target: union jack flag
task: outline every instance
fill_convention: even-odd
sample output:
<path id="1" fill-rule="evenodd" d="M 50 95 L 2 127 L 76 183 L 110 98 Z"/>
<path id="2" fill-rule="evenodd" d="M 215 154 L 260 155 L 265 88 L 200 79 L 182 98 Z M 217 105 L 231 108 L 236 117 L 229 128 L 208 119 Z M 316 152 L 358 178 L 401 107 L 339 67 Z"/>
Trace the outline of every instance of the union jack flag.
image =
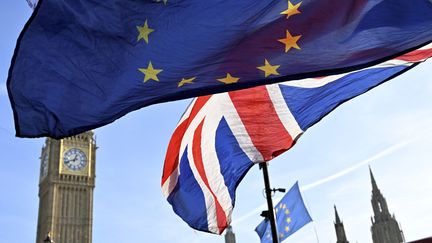
<path id="1" fill-rule="evenodd" d="M 245 174 L 254 164 L 268 161 L 292 147 L 302 133 L 341 104 L 406 71 L 432 56 L 432 44 L 383 63 L 365 69 L 339 75 L 293 81 L 243 90 L 200 97 L 194 99 L 180 120 L 169 143 L 162 176 L 162 189 L 165 196 L 177 214 L 194 229 L 219 234 L 230 224 L 232 211 L 235 203 L 235 190 Z"/>

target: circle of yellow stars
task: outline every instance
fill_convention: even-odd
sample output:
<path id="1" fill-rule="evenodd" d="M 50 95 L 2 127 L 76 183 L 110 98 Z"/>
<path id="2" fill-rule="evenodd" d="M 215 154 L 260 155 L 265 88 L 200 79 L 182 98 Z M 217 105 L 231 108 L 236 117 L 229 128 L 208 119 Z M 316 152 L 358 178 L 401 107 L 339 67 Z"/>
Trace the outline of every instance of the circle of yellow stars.
<path id="1" fill-rule="evenodd" d="M 301 49 L 298 42 L 303 35 L 292 35 L 289 30 L 285 30 L 285 37 L 283 38 L 277 39 L 277 41 L 284 45 L 284 51 L 285 53 L 289 52 L 292 48 L 299 50 Z M 150 35 L 156 31 L 156 30 L 150 27 L 147 18 L 141 26 L 136 26 L 138 33 L 137 42 L 144 41 L 148 46 Z M 148 82 L 149 80 L 153 80 L 159 82 L 158 74 L 164 70 L 154 68 L 150 60 L 146 68 L 138 68 L 138 72 L 139 71 L 144 74 L 144 83 Z M 269 60 L 265 57 L 263 66 L 256 66 L 257 69 L 263 72 L 265 78 L 269 77 L 273 75 L 276 76 L 280 75 L 278 71 L 281 65 L 272 65 Z M 285 16 L 286 14 L 286 20 L 295 15 L 301 14 L 299 9 L 303 1 L 294 4 L 289 0 L 287 2 L 287 9 L 279 13 Z M 216 80 L 222 83 L 227 84 L 233 84 L 239 82 L 240 78 L 235 76 L 230 73 L 226 73 L 226 77 L 217 78 Z M 178 83 L 177 87 L 184 87 L 182 86 L 193 84 L 197 77 L 183 77 Z M 157 2 L 162 2 L 167 5 L 168 0 L 153 0 Z"/>

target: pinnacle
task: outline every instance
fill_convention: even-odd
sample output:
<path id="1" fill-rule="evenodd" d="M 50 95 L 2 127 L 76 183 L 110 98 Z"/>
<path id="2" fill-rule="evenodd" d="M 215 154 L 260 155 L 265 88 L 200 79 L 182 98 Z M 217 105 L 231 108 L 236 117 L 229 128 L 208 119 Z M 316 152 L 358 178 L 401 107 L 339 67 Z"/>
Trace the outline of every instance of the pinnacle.
<path id="1" fill-rule="evenodd" d="M 369 170 L 371 179 L 372 187 L 372 191 L 379 191 L 378 187 L 374 178 L 374 176 L 371 169 L 370 164 L 369 166 Z"/>
<path id="2" fill-rule="evenodd" d="M 334 223 L 338 224 L 342 222 L 341 221 L 336 208 L 336 204 L 335 206 L 334 204 L 335 216 L 336 220 L 335 218 L 336 222 Z"/>

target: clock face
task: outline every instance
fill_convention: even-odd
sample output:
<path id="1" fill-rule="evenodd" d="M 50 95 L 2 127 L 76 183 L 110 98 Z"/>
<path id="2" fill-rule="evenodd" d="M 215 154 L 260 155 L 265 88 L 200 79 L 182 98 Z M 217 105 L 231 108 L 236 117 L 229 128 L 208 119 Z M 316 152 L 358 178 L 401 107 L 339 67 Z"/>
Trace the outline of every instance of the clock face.
<path id="1" fill-rule="evenodd" d="M 48 154 L 45 154 L 43 157 L 41 165 L 41 178 L 43 178 L 47 175 L 48 171 Z"/>
<path id="2" fill-rule="evenodd" d="M 64 152 L 63 161 L 67 168 L 73 171 L 78 171 L 86 167 L 87 163 L 87 159 L 86 154 L 81 150 L 76 148 L 72 148 Z"/>

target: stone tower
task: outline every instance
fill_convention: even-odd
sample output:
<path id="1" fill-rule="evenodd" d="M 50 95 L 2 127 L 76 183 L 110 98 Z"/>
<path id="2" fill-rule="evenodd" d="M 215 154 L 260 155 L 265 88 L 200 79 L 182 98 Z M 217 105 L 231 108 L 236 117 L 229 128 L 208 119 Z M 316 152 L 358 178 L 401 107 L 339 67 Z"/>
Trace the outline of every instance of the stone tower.
<path id="1" fill-rule="evenodd" d="M 387 204 L 385 199 L 378 188 L 371 169 L 369 166 L 369 168 L 372 186 L 372 197 L 371 201 L 374 213 L 374 217 L 371 217 L 372 225 L 371 229 L 372 237 L 374 243 L 400 243 L 405 241 L 403 233 L 399 226 L 398 222 L 396 220 L 394 215 L 390 215 Z"/>
<path id="2" fill-rule="evenodd" d="M 95 185 L 95 160 L 96 144 L 92 131 L 59 140 L 47 138 L 41 152 L 41 164 L 39 188 L 39 206 L 37 232 L 36 243 L 42 243 L 49 231 L 52 240 L 56 243 L 92 243 L 92 237 L 93 192 Z"/>
<path id="3" fill-rule="evenodd" d="M 231 225 L 229 225 L 225 234 L 225 243 L 234 243 L 236 242 L 235 237 L 235 235 L 232 229 Z"/>
<path id="4" fill-rule="evenodd" d="M 335 222 L 334 222 L 337 239 L 337 242 L 335 243 L 349 243 L 346 237 L 346 236 L 343 223 L 340 219 L 337 211 L 336 206 L 334 206 L 335 214 Z"/>

